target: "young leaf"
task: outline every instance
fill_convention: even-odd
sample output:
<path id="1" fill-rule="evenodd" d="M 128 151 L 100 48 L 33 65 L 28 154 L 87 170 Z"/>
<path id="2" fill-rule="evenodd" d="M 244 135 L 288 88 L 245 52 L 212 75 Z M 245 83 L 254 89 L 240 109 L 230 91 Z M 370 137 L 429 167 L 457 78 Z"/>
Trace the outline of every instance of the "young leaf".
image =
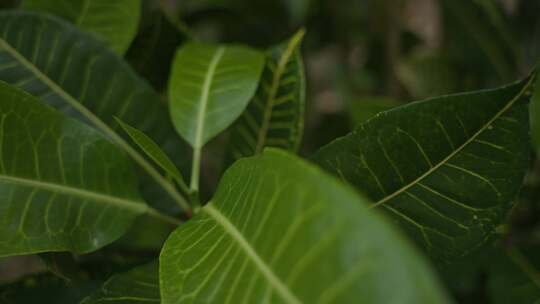
<path id="1" fill-rule="evenodd" d="M 109 303 L 113 302 L 137 304 L 138 303 L 160 303 L 158 272 L 158 263 L 155 261 L 145 265 L 137 267 L 125 273 L 114 275 L 104 283 L 100 290 L 83 300 L 80 304 L 88 304 Z"/>
<path id="2" fill-rule="evenodd" d="M 21 7 L 25 9 L 49 13 L 60 17 L 71 22 L 81 29 L 94 34 L 101 40 L 107 43 L 113 50 L 119 54 L 124 54 L 134 38 L 137 31 L 141 9 L 141 0 L 116 0 L 112 1 L 108 0 L 24 0 Z"/>
<path id="3" fill-rule="evenodd" d="M 180 155 L 181 144 L 168 117 L 166 109 L 160 102 L 160 97 L 119 58 L 89 35 L 58 19 L 39 14 L 12 11 L 0 13 L 0 79 L 16 86 L 20 87 L 57 108 L 83 120 L 94 126 L 118 144 L 173 199 L 187 210 L 189 206 L 173 187 L 149 162 L 113 130 L 118 126 L 113 118 L 115 116 L 149 135 L 170 155 Z"/>
<path id="4" fill-rule="evenodd" d="M 291 154 L 279 150 L 267 149 L 260 155 L 236 161 L 226 172 L 214 199 L 201 209 L 200 213 L 175 231 L 166 242 L 160 257 L 160 283 L 162 303 L 204 302 L 209 303 L 441 303 L 448 303 L 436 279 L 415 250 L 377 213 L 369 211 L 363 198 L 337 180 Z"/>
<path id="5" fill-rule="evenodd" d="M 170 111 L 173 122 L 179 134 L 195 148 L 202 148 L 206 142 L 226 128 L 241 115 L 255 91 L 262 70 L 264 59 L 262 54 L 254 50 L 242 46 L 210 45 L 195 43 L 189 43 L 178 49 L 173 65 L 169 83 Z"/>
<path id="6" fill-rule="evenodd" d="M 446 260 L 464 255 L 486 242 L 505 216 L 521 186 L 528 164 L 529 148 L 527 103 L 531 87 L 532 78 L 503 88 L 446 96 L 413 103 L 384 112 L 360 126 L 357 130 L 329 144 L 316 153 L 314 160 L 323 167 L 356 187 L 374 202 L 372 207 L 385 210 L 408 234 L 425 248 L 436 259 Z"/>
<path id="7" fill-rule="evenodd" d="M 181 174 L 177 168 L 165 153 L 154 141 L 141 131 L 138 130 L 121 121 L 120 119 L 115 119 L 118 123 L 130 137 L 145 153 L 169 175 L 187 192 L 188 190 L 182 177 Z"/>
<path id="8" fill-rule="evenodd" d="M 97 249 L 119 238 L 127 229 L 137 216 L 146 212 L 148 208 L 138 195 L 137 184 L 130 162 L 121 151 L 98 132 L 79 122 L 65 117 L 51 108 L 41 103 L 32 96 L 21 90 L 0 82 L 0 186 L 2 190 L 0 196 L 0 256 L 18 255 L 49 251 L 72 251 L 78 253 L 86 253 Z"/>
<path id="9" fill-rule="evenodd" d="M 301 41 L 304 35 L 304 30 L 300 30 L 286 43 L 274 47 L 268 51 L 265 66 L 257 92 L 245 111 L 232 128 L 231 140 L 229 149 L 230 159 L 235 160 L 245 156 L 249 156 L 260 153 L 264 147 L 277 147 L 296 152 L 300 144 L 303 128 L 303 122 L 305 87 L 305 79 L 300 49 Z"/>

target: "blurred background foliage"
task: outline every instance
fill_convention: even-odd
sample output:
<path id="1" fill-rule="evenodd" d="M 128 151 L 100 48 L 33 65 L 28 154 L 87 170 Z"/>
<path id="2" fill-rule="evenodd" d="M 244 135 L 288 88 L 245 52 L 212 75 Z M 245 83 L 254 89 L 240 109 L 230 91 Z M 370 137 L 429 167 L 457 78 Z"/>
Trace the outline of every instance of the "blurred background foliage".
<path id="1" fill-rule="evenodd" d="M 516 80 L 530 72 L 540 57 L 540 0 L 226 0 L 143 0 L 140 27 L 136 38 L 126 54 L 127 61 L 161 93 L 165 102 L 169 68 L 176 48 L 188 39 L 210 42 L 234 42 L 265 48 L 285 40 L 302 26 L 307 30 L 302 51 L 306 69 L 307 84 L 306 101 L 306 127 L 301 153 L 307 156 L 321 146 L 346 133 L 378 112 L 412 101 L 440 95 L 494 87 Z M 531 169 L 518 204 L 509 216 L 508 224 L 500 227 L 500 235 L 494 244 L 453 265 L 438 265 L 443 280 L 460 303 L 540 303 L 540 180 L 540 163 L 534 153 L 531 158 Z M 205 150 L 202 184 L 208 198 L 223 171 L 222 162 L 226 134 L 212 141 Z M 0 8 L 17 7 L 19 0 L 0 0 Z M 0 262 L 0 273 L 12 265 Z M 133 256 L 124 263 L 114 260 L 114 265 L 133 263 Z M 37 264 L 36 269 L 46 269 L 46 263 Z M 92 279 L 103 276 L 91 275 Z"/>

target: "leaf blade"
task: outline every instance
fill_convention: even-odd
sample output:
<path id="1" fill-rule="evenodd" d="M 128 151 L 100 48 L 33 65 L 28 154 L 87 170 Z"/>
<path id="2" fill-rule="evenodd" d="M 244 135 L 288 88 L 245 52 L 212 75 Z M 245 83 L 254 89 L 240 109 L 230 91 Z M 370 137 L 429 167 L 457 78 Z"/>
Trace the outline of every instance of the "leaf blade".
<path id="1" fill-rule="evenodd" d="M 229 163 L 239 158 L 261 153 L 264 147 L 272 147 L 281 148 L 292 151 L 297 151 L 301 141 L 303 130 L 303 119 L 305 96 L 305 78 L 303 64 L 300 51 L 301 42 L 305 33 L 303 29 L 298 32 L 285 43 L 274 47 L 267 51 L 266 62 L 261 81 L 255 95 L 242 115 L 234 125 L 232 129 L 231 141 L 229 147 Z"/>
<path id="2" fill-rule="evenodd" d="M 316 168 L 283 151 L 267 149 L 261 155 L 237 161 L 225 174 L 214 198 L 197 216 L 174 232 L 167 241 L 160 255 L 160 269 L 161 295 L 163 303 L 181 303 L 185 301 L 204 301 L 210 303 L 249 303 L 263 301 L 274 303 L 357 303 L 388 303 L 397 298 L 401 303 L 445 303 L 446 299 L 429 271 L 413 250 L 375 213 L 367 211 L 362 199 L 353 191 Z M 407 295 L 384 288 L 378 288 L 390 284 L 407 291 Z M 406 278 L 418 279 L 414 284 Z M 205 274 L 196 277 L 193 273 Z"/>
<path id="3" fill-rule="evenodd" d="M 184 199 L 167 180 L 119 135 L 115 133 L 117 125 L 113 118 L 115 116 L 138 128 L 150 136 L 171 155 L 179 155 L 178 151 L 182 148 L 172 125 L 167 118 L 166 108 L 160 104 L 158 94 L 154 91 L 130 69 L 128 65 L 89 35 L 82 32 L 65 22 L 56 18 L 41 14 L 16 11 L 0 12 L 0 79 L 23 89 L 60 110 L 92 125 L 112 139 L 130 155 L 159 187 L 185 209 L 190 210 Z"/>
<path id="4" fill-rule="evenodd" d="M 179 170 L 161 148 L 149 137 L 141 131 L 121 121 L 120 119 L 116 118 L 117 122 L 137 145 L 157 164 L 168 174 L 177 181 L 177 183 L 181 186 L 183 190 L 187 193 L 188 189 Z"/>
<path id="5" fill-rule="evenodd" d="M 117 239 L 126 231 L 137 216 L 148 211 L 146 204 L 140 199 L 136 186 L 136 181 L 129 162 L 121 152 L 100 134 L 81 123 L 63 116 L 51 108 L 40 103 L 32 96 L 0 81 L 0 114 L 2 118 L 0 137 L 2 152 L 0 156 L 0 185 L 2 192 L 0 203 L 1 240 L 0 245 L 0 257 L 49 251 L 72 251 L 78 253 L 90 252 Z M 103 220 L 115 220 L 115 227 Z"/>
<path id="6" fill-rule="evenodd" d="M 521 185 L 528 161 L 528 133 L 526 129 L 527 111 L 526 104 L 533 76 L 524 81 L 498 89 L 444 96 L 403 106 L 380 114 L 350 134 L 325 146 L 314 155 L 314 162 L 355 186 L 374 201 L 373 207 L 380 206 L 396 220 L 404 230 L 436 259 L 448 260 L 467 254 L 487 241 L 495 231 L 496 225 L 502 221 L 505 213 L 510 207 Z"/>
<path id="7" fill-rule="evenodd" d="M 124 273 L 114 275 L 104 283 L 100 289 L 84 299 L 80 304 L 108 303 L 112 302 L 146 303 L 160 303 L 158 273 L 158 263 L 155 261 L 144 265 L 136 267 Z"/>
<path id="8" fill-rule="evenodd" d="M 56 0 L 52 1 L 34 0 L 25 0 L 22 4 L 23 9 L 48 13 L 58 16 L 74 24 L 84 30 L 94 34 L 102 41 L 106 42 L 113 50 L 119 54 L 124 54 L 128 48 L 135 36 L 137 29 L 141 12 L 141 0 L 108 1 L 104 0 L 84 0 L 74 1 Z"/>
<path id="9" fill-rule="evenodd" d="M 169 82 L 170 111 L 172 119 L 178 133 L 195 148 L 201 148 L 206 142 L 229 126 L 242 112 L 253 95 L 262 69 L 263 57 L 259 52 L 248 48 L 239 46 L 209 45 L 197 43 L 189 43 L 179 49 L 175 57 Z"/>

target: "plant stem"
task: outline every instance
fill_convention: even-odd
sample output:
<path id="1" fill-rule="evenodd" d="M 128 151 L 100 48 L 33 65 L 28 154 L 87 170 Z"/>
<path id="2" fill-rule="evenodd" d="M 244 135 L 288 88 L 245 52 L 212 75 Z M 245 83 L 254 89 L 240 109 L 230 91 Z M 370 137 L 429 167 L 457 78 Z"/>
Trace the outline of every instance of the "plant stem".
<path id="1" fill-rule="evenodd" d="M 160 220 L 174 225 L 175 226 L 177 226 L 181 224 L 181 222 L 180 220 L 170 216 L 162 213 L 155 209 L 150 207 L 149 206 L 146 213 L 150 216 Z"/>
<path id="2" fill-rule="evenodd" d="M 200 169 L 201 163 L 201 156 L 202 148 L 200 147 L 194 147 L 192 164 L 192 168 L 190 184 L 190 191 L 191 193 L 198 192 L 199 188 Z"/>

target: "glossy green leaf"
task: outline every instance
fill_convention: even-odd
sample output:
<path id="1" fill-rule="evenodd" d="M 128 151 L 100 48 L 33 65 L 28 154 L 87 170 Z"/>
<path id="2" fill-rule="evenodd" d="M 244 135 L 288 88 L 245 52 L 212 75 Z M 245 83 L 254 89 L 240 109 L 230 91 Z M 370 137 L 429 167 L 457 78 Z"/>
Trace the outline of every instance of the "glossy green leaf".
<path id="1" fill-rule="evenodd" d="M 212 201 L 201 209 L 200 213 L 175 231 L 166 242 L 160 257 L 160 283 L 162 303 L 358 303 L 448 303 L 436 279 L 418 254 L 394 229 L 389 223 L 375 212 L 368 210 L 366 201 L 350 188 L 317 168 L 284 151 L 267 149 L 260 155 L 239 160 L 226 172 Z"/>
<path id="2" fill-rule="evenodd" d="M 242 115 L 232 127 L 231 141 L 228 152 L 231 160 L 260 153 L 266 147 L 277 147 L 296 152 L 300 144 L 303 131 L 304 113 L 305 79 L 300 49 L 302 39 L 305 31 L 301 30 L 286 43 L 271 48 L 267 53 L 266 63 L 257 92 Z"/>
<path id="3" fill-rule="evenodd" d="M 532 77 L 526 80 L 503 88 L 446 96 L 413 103 L 381 113 L 351 133 L 327 145 L 316 153 L 314 160 L 324 168 L 353 185 L 373 201 L 372 207 L 386 211 L 403 229 L 435 258 L 445 260 L 464 255 L 486 242 L 503 219 L 521 187 L 528 164 L 529 153 L 528 120 L 527 102 L 530 95 Z"/>
<path id="4" fill-rule="evenodd" d="M 49 251 L 69 251 L 84 253 L 95 250 L 117 239 L 125 232 L 136 217 L 149 209 L 138 195 L 137 184 L 130 162 L 121 151 L 98 132 L 79 122 L 66 117 L 40 102 L 26 92 L 0 82 L 0 190 L 0 256 L 18 255 Z"/>
<path id="5" fill-rule="evenodd" d="M 141 0 L 116 0 L 112 1 L 108 0 L 24 0 L 21 8 L 53 14 L 73 23 L 78 27 L 86 31 L 96 35 L 98 39 L 102 40 L 106 43 L 117 53 L 122 54 L 126 51 L 135 36 L 138 27 L 141 10 Z"/>
<path id="6" fill-rule="evenodd" d="M 167 173 L 171 177 L 187 192 L 187 187 L 178 169 L 161 148 L 149 137 L 141 131 L 134 128 L 118 119 L 115 119 L 118 123 L 130 137 L 146 154 L 149 157 Z"/>
<path id="7" fill-rule="evenodd" d="M 145 265 L 137 267 L 125 273 L 115 275 L 105 282 L 101 288 L 93 294 L 82 301 L 81 304 L 114 303 L 127 303 L 131 304 L 144 303 L 160 303 L 158 272 L 158 263 L 156 261 Z"/>
<path id="8" fill-rule="evenodd" d="M 196 43 L 188 43 L 178 50 L 174 61 L 169 82 L 170 111 L 173 122 L 179 134 L 195 148 L 201 148 L 207 142 L 234 122 L 242 113 L 255 92 L 263 66 L 264 60 L 262 53 L 243 46 L 211 45 Z"/>
<path id="9" fill-rule="evenodd" d="M 0 12 L 0 79 L 16 86 L 20 87 L 55 107 L 92 125 L 105 134 L 126 151 L 135 162 L 163 189 L 185 209 L 189 208 L 183 199 L 169 182 L 140 154 L 114 131 L 118 127 L 113 117 L 117 117 L 147 134 L 170 155 L 180 155 L 181 142 L 168 118 L 166 108 L 160 101 L 159 95 L 132 71 L 128 65 L 88 34 L 82 32 L 68 23 L 42 14 L 14 11 Z"/>

